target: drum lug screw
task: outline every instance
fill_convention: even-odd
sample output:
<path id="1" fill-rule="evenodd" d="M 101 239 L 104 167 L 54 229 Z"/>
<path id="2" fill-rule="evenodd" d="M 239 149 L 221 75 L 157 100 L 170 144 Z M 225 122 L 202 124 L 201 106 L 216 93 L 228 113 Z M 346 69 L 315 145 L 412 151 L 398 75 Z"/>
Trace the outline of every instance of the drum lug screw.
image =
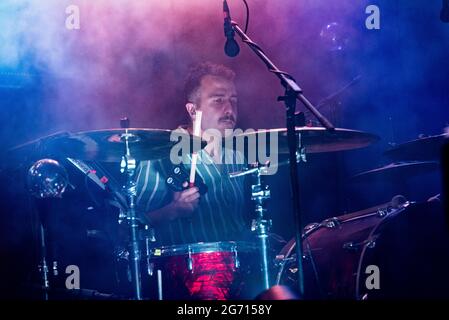
<path id="1" fill-rule="evenodd" d="M 240 267 L 240 263 L 237 251 L 235 247 L 233 248 L 234 256 L 235 269 L 239 269 Z"/>
<path id="2" fill-rule="evenodd" d="M 191 248 L 189 248 L 188 255 L 187 260 L 186 258 L 187 262 L 186 260 L 188 270 L 192 273 L 193 273 L 193 265 L 192 252 Z"/>
<path id="3" fill-rule="evenodd" d="M 371 249 L 375 247 L 376 245 L 376 241 L 374 240 L 372 240 L 368 242 L 366 246 Z"/>
<path id="4" fill-rule="evenodd" d="M 383 217 L 387 215 L 388 213 L 388 209 L 379 209 L 377 213 L 379 217 Z"/>
<path id="5" fill-rule="evenodd" d="M 354 244 L 353 242 L 348 242 L 343 244 L 343 249 L 356 251 L 357 249 L 358 251 L 358 244 Z"/>
<path id="6" fill-rule="evenodd" d="M 57 261 L 53 261 L 53 269 L 52 267 L 53 271 L 53 275 L 55 276 L 58 276 L 58 263 Z"/>
<path id="7" fill-rule="evenodd" d="M 148 267 L 147 272 L 149 276 L 153 276 L 154 272 L 154 263 L 149 262 L 149 258 L 147 258 L 147 265 Z"/>
<path id="8" fill-rule="evenodd" d="M 326 228 L 335 228 L 341 225 L 340 224 L 340 223 L 336 217 L 334 217 L 332 218 L 326 219 L 323 223 Z"/>

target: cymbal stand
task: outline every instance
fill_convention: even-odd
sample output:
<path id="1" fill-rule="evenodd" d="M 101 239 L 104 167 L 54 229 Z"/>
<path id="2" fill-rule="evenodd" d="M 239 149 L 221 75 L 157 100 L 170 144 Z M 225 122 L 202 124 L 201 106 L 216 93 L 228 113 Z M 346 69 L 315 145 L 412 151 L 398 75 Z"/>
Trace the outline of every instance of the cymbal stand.
<path id="1" fill-rule="evenodd" d="M 137 300 L 142 300 L 141 275 L 140 267 L 141 263 L 141 252 L 139 242 L 139 222 L 136 213 L 136 198 L 137 194 L 136 183 L 134 179 L 134 175 L 137 167 L 135 158 L 131 154 L 129 146 L 135 137 L 134 135 L 128 132 L 129 124 L 129 120 L 125 118 L 121 120 L 121 126 L 126 131 L 121 135 L 121 139 L 124 143 L 125 147 L 125 154 L 122 158 L 120 166 L 122 173 L 126 174 L 126 183 L 124 187 L 125 188 L 128 207 L 127 208 L 126 217 L 130 228 L 131 236 L 131 250 L 130 250 L 132 278 L 134 290 L 134 298 Z"/>
<path id="2" fill-rule="evenodd" d="M 40 253 L 40 261 L 38 267 L 41 276 L 42 286 L 43 300 L 49 300 L 49 292 L 50 288 L 49 277 L 49 269 L 47 261 L 47 252 L 46 243 L 45 230 L 42 222 L 39 222 L 39 227 L 38 225 L 39 231 Z"/>
<path id="3" fill-rule="evenodd" d="M 270 193 L 269 186 L 264 184 L 261 177 L 267 168 L 266 166 L 262 166 L 258 163 L 255 163 L 252 168 L 244 171 L 230 174 L 230 178 L 251 174 L 253 179 L 253 183 L 251 186 L 251 199 L 255 204 L 255 217 L 252 221 L 251 227 L 251 231 L 256 233 L 257 237 L 259 240 L 259 246 L 261 262 L 261 273 L 262 273 L 264 289 L 270 289 L 270 279 L 268 249 L 269 245 L 268 238 L 268 233 L 271 227 L 272 223 L 271 219 L 267 219 L 266 216 L 267 210 L 265 206 L 266 201 L 270 198 Z"/>
<path id="4" fill-rule="evenodd" d="M 49 264 L 48 261 L 50 260 L 49 255 L 47 234 L 48 230 L 47 223 L 46 207 L 46 203 L 41 200 L 33 199 L 33 233 L 35 236 L 37 247 L 36 246 L 37 260 L 37 269 L 39 276 L 39 290 L 40 298 L 44 300 L 48 300 L 50 299 L 49 295 L 52 283 L 51 284 Z"/>

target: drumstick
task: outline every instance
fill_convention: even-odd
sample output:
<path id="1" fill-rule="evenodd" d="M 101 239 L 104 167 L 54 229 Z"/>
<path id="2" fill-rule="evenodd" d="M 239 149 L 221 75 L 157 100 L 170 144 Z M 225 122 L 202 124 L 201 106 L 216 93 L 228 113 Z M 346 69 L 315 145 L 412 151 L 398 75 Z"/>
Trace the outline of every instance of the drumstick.
<path id="1" fill-rule="evenodd" d="M 197 159 L 198 155 L 196 151 L 192 153 L 192 160 L 190 172 L 189 187 L 193 187 L 195 183 L 195 177 L 196 171 Z M 196 111 L 196 115 L 195 120 L 193 126 L 193 135 L 199 137 L 201 133 L 201 127 L 202 111 Z"/>

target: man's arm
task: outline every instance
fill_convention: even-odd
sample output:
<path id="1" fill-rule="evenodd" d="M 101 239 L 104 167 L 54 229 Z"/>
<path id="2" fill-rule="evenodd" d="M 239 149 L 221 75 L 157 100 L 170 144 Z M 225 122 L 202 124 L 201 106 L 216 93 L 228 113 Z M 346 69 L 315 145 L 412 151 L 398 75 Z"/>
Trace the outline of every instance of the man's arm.
<path id="1" fill-rule="evenodd" d="M 166 222 L 170 222 L 176 219 L 180 218 L 184 218 L 191 217 L 193 213 L 198 206 L 200 195 L 198 188 L 194 187 L 193 188 L 189 188 L 180 192 L 175 192 L 173 195 L 173 200 L 167 205 L 158 209 L 148 212 L 146 215 L 147 218 L 153 226 Z"/>

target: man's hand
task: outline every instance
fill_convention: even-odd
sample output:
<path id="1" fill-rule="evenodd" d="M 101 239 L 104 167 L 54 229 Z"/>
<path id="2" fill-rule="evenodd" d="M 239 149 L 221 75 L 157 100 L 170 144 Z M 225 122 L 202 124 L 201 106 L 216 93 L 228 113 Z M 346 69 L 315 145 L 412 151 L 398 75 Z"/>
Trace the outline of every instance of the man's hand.
<path id="1" fill-rule="evenodd" d="M 147 217 L 153 225 L 156 225 L 163 222 L 167 222 L 172 221 L 178 218 L 186 218 L 191 217 L 194 212 L 198 206 L 200 198 L 200 194 L 197 187 L 193 187 L 184 190 L 180 192 L 174 192 L 172 201 L 167 205 L 161 208 L 147 213 Z M 187 182 L 184 185 L 185 188 L 188 184 Z"/>
<path id="2" fill-rule="evenodd" d="M 170 208 L 170 221 L 178 218 L 186 218 L 192 216 L 193 212 L 197 209 L 199 203 L 200 195 L 199 191 L 197 187 L 193 187 L 184 190 L 180 192 L 174 192 L 173 199 L 169 206 Z"/>

